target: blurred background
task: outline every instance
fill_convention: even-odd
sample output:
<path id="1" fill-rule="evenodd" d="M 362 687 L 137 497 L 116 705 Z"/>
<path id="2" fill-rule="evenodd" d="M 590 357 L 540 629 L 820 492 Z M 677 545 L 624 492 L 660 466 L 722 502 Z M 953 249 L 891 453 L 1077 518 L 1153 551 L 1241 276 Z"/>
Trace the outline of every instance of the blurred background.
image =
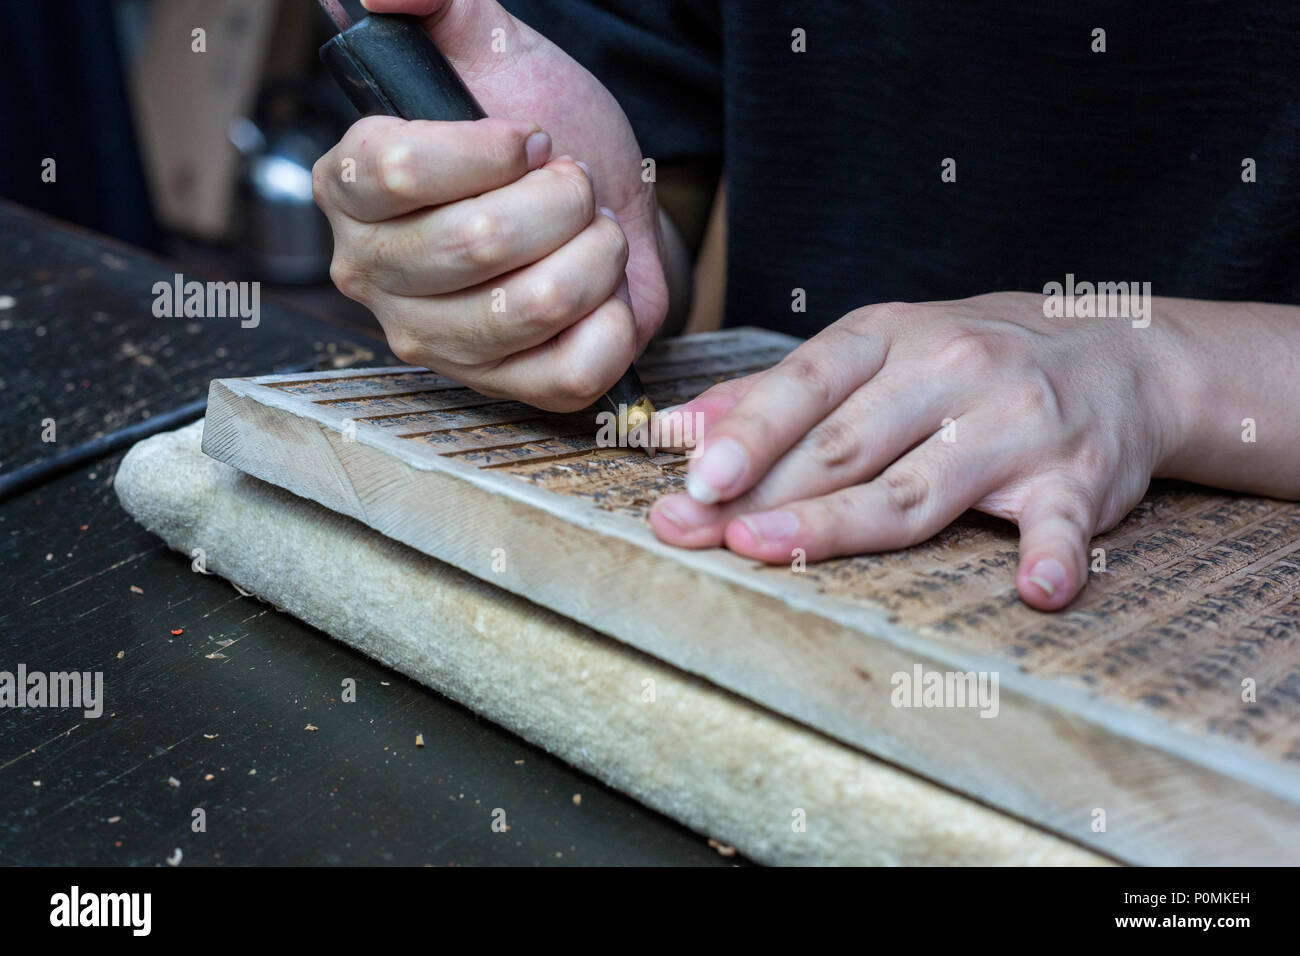
<path id="1" fill-rule="evenodd" d="M 0 121 L 8 132 L 0 160 L 0 196 L 171 258 L 187 272 L 262 281 L 278 299 L 336 322 L 379 330 L 368 310 L 339 294 L 328 281 L 331 230 L 312 199 L 311 166 L 359 115 L 320 66 L 317 50 L 335 31 L 313 0 L 5 0 L 6 54 L 0 61 L 8 95 L 0 100 Z M 50 156 L 57 161 L 53 183 L 31 174 Z M 343 3 L 358 20 L 364 13 L 356 0 Z"/>
<path id="2" fill-rule="evenodd" d="M 368 310 L 338 293 L 327 278 L 333 239 L 327 222 L 312 200 L 311 166 L 359 116 L 319 62 L 318 49 L 336 31 L 315 0 L 0 0 L 5 25 L 0 70 L 8 95 L 0 98 L 0 122 L 7 133 L 0 155 L 0 197 L 166 256 L 182 271 L 227 280 L 256 280 L 277 300 L 337 324 L 381 334 Z M 697 261 L 695 295 L 687 331 L 715 328 L 721 323 L 725 253 L 723 196 L 717 167 L 660 166 L 657 193 Z M 53 182 L 34 174 L 50 157 L 58 162 Z M 359 0 L 341 0 L 354 22 L 366 15 Z"/>

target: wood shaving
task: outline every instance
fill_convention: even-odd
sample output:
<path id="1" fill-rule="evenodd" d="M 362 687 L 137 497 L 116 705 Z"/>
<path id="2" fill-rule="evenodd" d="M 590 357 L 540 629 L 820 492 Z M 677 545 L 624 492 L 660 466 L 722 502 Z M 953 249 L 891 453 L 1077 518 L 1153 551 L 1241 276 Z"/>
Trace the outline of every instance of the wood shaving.
<path id="1" fill-rule="evenodd" d="M 718 854 L 723 857 L 734 857 L 737 852 L 736 847 L 724 844 L 713 838 L 709 838 L 708 844 L 711 848 L 715 849 Z"/>

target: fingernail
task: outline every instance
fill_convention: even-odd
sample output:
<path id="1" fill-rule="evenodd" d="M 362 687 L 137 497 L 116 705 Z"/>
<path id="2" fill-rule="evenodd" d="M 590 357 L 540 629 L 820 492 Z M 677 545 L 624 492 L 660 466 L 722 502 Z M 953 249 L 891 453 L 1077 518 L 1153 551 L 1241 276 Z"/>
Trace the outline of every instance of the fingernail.
<path id="1" fill-rule="evenodd" d="M 747 459 L 744 449 L 732 439 L 721 438 L 706 448 L 703 454 L 691 467 L 686 480 L 686 490 L 693 499 L 704 504 L 712 504 L 718 501 L 722 493 L 738 480 L 746 469 Z"/>
<path id="2" fill-rule="evenodd" d="M 1069 586 L 1067 572 L 1061 563 L 1055 559 L 1050 558 L 1040 560 L 1033 565 L 1028 580 L 1040 588 L 1044 593 L 1050 597 Z"/>
<path id="3" fill-rule="evenodd" d="M 758 543 L 779 541 L 791 537 L 798 531 L 799 521 L 796 514 L 787 510 L 778 510 L 745 515 L 739 519 L 750 531 Z"/>
<path id="4" fill-rule="evenodd" d="M 551 151 L 551 138 L 545 131 L 539 130 L 528 136 L 525 142 L 525 146 L 527 161 L 527 168 L 531 170 L 537 168 L 545 162 Z"/>
<path id="5" fill-rule="evenodd" d="M 601 206 L 603 207 L 599 207 L 599 212 L 609 218 L 616 223 L 619 223 L 619 218 L 610 208 Z"/>
<path id="6" fill-rule="evenodd" d="M 587 177 L 589 181 L 594 183 L 594 181 L 590 168 L 585 162 L 578 160 L 574 160 L 574 163 L 579 166 Z"/>

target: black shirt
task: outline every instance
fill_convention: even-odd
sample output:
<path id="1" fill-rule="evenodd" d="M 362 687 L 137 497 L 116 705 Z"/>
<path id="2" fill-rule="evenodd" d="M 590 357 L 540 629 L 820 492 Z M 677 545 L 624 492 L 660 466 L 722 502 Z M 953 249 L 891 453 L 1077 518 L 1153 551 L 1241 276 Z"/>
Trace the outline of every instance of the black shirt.
<path id="1" fill-rule="evenodd" d="M 1300 1 L 1205 0 L 1022 2 L 972 0 L 505 0 L 509 10 L 561 46 L 605 83 L 628 113 L 644 153 L 661 165 L 684 160 L 719 160 L 728 179 L 727 325 L 754 324 L 807 336 L 860 305 L 892 300 L 940 300 L 1004 290 L 1038 291 L 1049 281 L 1150 281 L 1153 295 L 1300 303 Z M 791 311 L 794 289 L 806 290 L 807 312 Z M 807 52 L 794 52 L 795 29 L 803 30 Z M 955 182 L 942 179 L 946 159 L 955 161 Z M 1255 182 L 1242 181 L 1247 159 L 1253 160 Z"/>

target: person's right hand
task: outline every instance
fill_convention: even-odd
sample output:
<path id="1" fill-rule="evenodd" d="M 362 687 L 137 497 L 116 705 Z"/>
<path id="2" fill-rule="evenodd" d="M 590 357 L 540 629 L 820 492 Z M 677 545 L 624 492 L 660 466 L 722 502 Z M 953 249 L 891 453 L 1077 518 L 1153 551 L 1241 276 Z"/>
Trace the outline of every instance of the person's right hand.
<path id="1" fill-rule="evenodd" d="M 387 116 L 360 119 L 313 168 L 316 200 L 330 220 L 336 242 L 330 276 L 342 292 L 373 310 L 399 359 L 443 373 L 487 395 L 517 399 L 553 411 L 573 411 L 591 404 L 623 374 L 662 322 L 669 306 L 654 185 L 641 181 L 642 157 L 627 119 L 609 91 L 564 52 L 489 0 L 367 0 L 371 12 L 416 14 L 490 116 L 477 122 L 405 121 Z"/>

